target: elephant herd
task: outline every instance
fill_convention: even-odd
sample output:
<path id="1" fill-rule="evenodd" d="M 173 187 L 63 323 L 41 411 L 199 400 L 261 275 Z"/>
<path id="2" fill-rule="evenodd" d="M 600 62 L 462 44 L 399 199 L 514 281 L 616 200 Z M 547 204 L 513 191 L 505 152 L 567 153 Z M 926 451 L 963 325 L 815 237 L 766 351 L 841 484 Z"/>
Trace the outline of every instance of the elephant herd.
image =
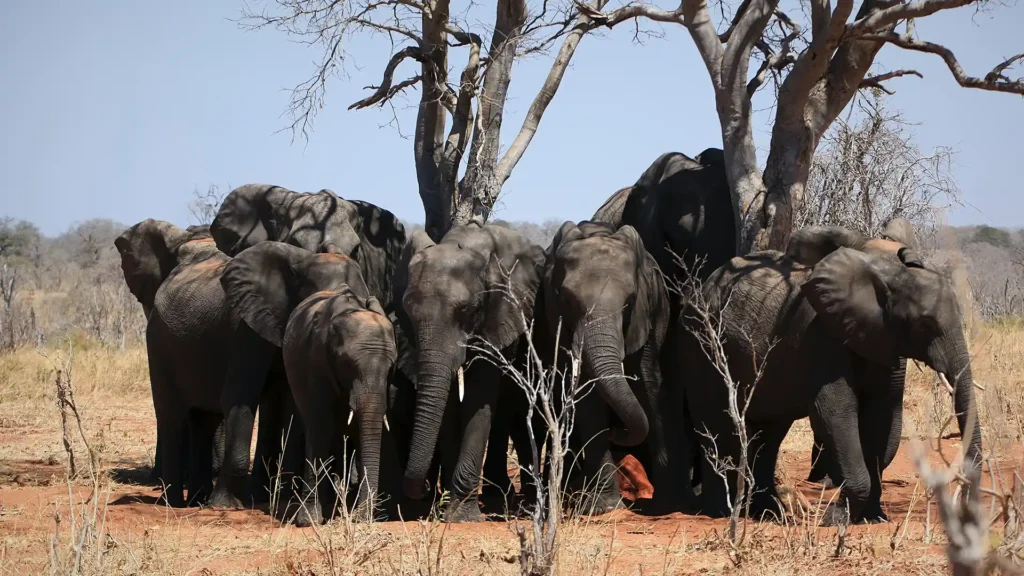
<path id="1" fill-rule="evenodd" d="M 527 396 L 502 366 L 524 366 L 532 348 L 550 365 L 559 347 L 577 351 L 579 380 L 594 391 L 577 397 L 566 488 L 584 495 L 587 510 L 599 514 L 621 505 L 614 467 L 628 453 L 641 462 L 655 491 L 641 506 L 655 514 L 679 511 L 721 515 L 734 500 L 707 455 L 736 458 L 739 441 L 728 415 L 727 372 L 744 393 L 754 387 L 746 418 L 754 483 L 752 514 L 781 513 L 773 479 L 780 445 L 794 421 L 809 416 L 815 438 L 812 478 L 843 485 L 836 511 L 864 521 L 882 520 L 881 475 L 899 447 L 906 358 L 918 360 L 937 371 L 953 390 L 953 404 L 972 459 L 981 454 L 978 420 L 965 417 L 974 400 L 970 361 L 951 284 L 917 258 L 913 231 L 904 219 L 893 220 L 879 239 L 834 226 L 796 230 L 786 252 L 764 251 L 737 257 L 737 219 L 720 150 L 708 149 L 693 159 L 677 152 L 660 156 L 632 186 L 615 192 L 589 221 L 564 223 L 546 249 L 499 225 L 455 226 L 441 238 L 410 234 L 392 213 L 366 202 L 345 200 L 328 190 L 307 194 L 267 185 L 244 185 L 228 194 L 211 226 L 183 228 L 151 219 L 135 224 L 116 239 L 126 283 L 148 316 L 146 338 L 157 430 L 155 477 L 169 506 L 247 507 L 276 497 L 300 503 L 289 517 L 302 526 L 330 519 L 343 499 L 363 515 L 415 516 L 440 503 L 447 521 L 480 521 L 485 511 L 505 511 L 514 503 L 529 507 L 537 495 L 532 476 L 524 473 L 518 495 L 508 475 L 508 442 L 525 468 L 533 452 Z M 728 370 L 710 360 L 694 305 L 717 315 Z M 255 458 L 249 459 L 255 429 Z"/>

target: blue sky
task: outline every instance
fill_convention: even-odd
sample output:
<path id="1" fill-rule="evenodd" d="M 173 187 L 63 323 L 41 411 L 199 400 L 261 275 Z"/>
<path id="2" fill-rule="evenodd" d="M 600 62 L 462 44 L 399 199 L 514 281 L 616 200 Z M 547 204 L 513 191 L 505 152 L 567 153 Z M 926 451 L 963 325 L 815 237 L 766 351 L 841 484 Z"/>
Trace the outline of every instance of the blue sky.
<path id="1" fill-rule="evenodd" d="M 277 131 L 288 124 L 286 89 L 307 78 L 319 53 L 274 31 L 244 32 L 231 20 L 239 16 L 240 0 L 180 0 L 171 4 L 133 0 L 10 0 L 0 3 L 0 128 L 5 136 L 0 146 L 0 213 L 33 221 L 49 234 L 59 233 L 76 221 L 102 216 L 131 224 L 148 216 L 188 224 L 187 203 L 193 189 L 264 181 L 304 192 L 329 187 L 344 197 L 374 201 L 410 221 L 423 221 L 412 164 L 412 142 L 387 124 L 393 117 L 389 108 L 348 112 L 347 105 L 365 96 L 364 86 L 377 83 L 388 54 L 381 38 L 356 37 L 349 44 L 349 78 L 331 80 L 325 108 L 308 143 Z M 679 28 L 665 27 L 666 37 L 634 46 L 630 26 L 585 38 L 529 150 L 506 185 L 497 216 L 508 219 L 585 219 L 615 189 L 630 184 L 661 153 L 675 149 L 692 155 L 721 143 L 709 80 L 689 37 Z M 926 76 L 892 81 L 897 93 L 888 104 L 919 124 L 914 130 L 923 149 L 946 144 L 959 150 L 955 172 L 967 205 L 952 212 L 950 222 L 1014 226 L 1024 225 L 1024 100 L 1017 96 L 960 89 L 938 57 L 885 48 L 876 62 L 876 72 L 913 66 Z M 999 60 L 1023 50 L 1024 6 L 977 14 L 968 8 L 918 21 L 918 36 L 950 45 L 969 74 L 983 75 Z M 506 113 L 504 141 L 510 141 L 550 65 L 549 58 L 535 58 L 516 65 Z M 416 94 L 398 103 L 401 134 L 412 133 Z M 758 113 L 758 142 L 763 162 L 769 139 L 769 111 Z M 763 108 L 770 104 L 765 94 L 755 103 Z M 456 54 L 453 67 L 465 59 Z"/>

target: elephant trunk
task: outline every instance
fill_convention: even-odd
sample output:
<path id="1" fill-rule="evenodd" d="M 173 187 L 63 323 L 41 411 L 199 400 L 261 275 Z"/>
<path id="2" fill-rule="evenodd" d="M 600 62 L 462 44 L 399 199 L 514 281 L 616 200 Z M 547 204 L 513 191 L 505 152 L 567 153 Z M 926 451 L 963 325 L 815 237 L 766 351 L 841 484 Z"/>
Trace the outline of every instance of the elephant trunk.
<path id="1" fill-rule="evenodd" d="M 365 505 L 372 506 L 372 501 L 378 490 L 382 431 L 385 414 L 385 399 L 382 394 L 364 393 L 358 395 L 353 403 L 358 425 L 360 474 L 362 481 L 360 485 L 357 502 L 361 506 Z M 367 389 L 386 391 L 386 381 Z M 356 390 L 361 389 L 357 382 Z"/>
<path id="2" fill-rule="evenodd" d="M 928 362 L 952 388 L 954 410 L 963 441 L 968 443 L 965 454 L 965 467 L 972 465 L 976 468 L 981 464 L 981 437 L 979 413 L 974 390 L 975 384 L 973 378 L 969 352 L 963 334 L 958 325 L 952 335 L 934 342 L 928 352 Z"/>
<path id="3" fill-rule="evenodd" d="M 463 356 L 458 347 L 454 346 L 447 350 L 441 350 L 434 348 L 420 348 L 417 371 L 417 396 L 415 404 L 410 451 L 404 477 L 404 490 L 407 496 L 413 499 L 423 498 L 423 487 L 434 453 L 448 399 L 451 383 L 457 367 L 461 365 Z"/>
<path id="4" fill-rule="evenodd" d="M 609 432 L 610 441 L 621 446 L 634 446 L 643 442 L 647 435 L 649 427 L 648 418 L 624 376 L 622 362 L 624 347 L 621 323 L 621 314 L 610 314 L 606 320 L 590 321 L 575 333 L 583 335 L 582 350 L 582 361 L 584 373 L 596 379 L 595 387 L 602 398 L 621 420 L 624 428 L 612 428 Z"/>

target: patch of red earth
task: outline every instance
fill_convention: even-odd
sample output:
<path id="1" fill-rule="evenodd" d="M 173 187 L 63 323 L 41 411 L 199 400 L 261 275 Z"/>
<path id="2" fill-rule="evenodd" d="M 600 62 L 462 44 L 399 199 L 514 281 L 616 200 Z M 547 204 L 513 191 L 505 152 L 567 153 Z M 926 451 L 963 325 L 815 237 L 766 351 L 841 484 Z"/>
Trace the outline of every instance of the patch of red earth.
<path id="1" fill-rule="evenodd" d="M 280 527 L 262 511 L 219 511 L 204 509 L 171 509 L 157 504 L 158 490 L 149 487 L 116 484 L 102 496 L 107 505 L 107 527 L 112 534 L 157 538 L 166 533 L 202 545 L 186 552 L 196 556 L 188 561 L 190 569 L 210 572 L 255 570 L 284 562 L 283 557 L 263 551 L 252 543 L 267 541 L 266 550 L 283 549 L 287 559 L 299 564 L 317 559 L 312 528 Z M 588 540 L 613 545 L 611 573 L 661 573 L 667 560 L 675 567 L 669 573 L 719 572 L 730 569 L 724 551 L 701 554 L 693 552 L 694 542 L 714 540 L 710 535 L 725 528 L 726 520 L 679 514 L 644 516 L 624 508 L 596 518 L 575 520 L 573 525 L 587 525 Z M 0 533 L 25 535 L 42 544 L 53 529 L 53 513 L 55 502 L 67 507 L 68 489 L 62 479 L 62 466 L 33 462 L 7 463 L 7 473 L 0 478 Z M 850 538 L 863 542 L 882 542 L 887 554 L 890 534 L 909 515 L 920 526 L 926 511 L 906 443 L 884 476 L 883 506 L 892 521 L 888 524 L 851 526 Z M 516 563 L 517 547 L 508 525 L 503 522 L 444 525 L 446 547 L 465 557 L 486 557 L 497 562 Z M 785 454 L 780 464 L 796 489 L 813 506 L 821 500 L 827 503 L 837 492 L 803 480 L 809 472 L 809 454 Z M 645 497 L 653 492 L 640 463 L 630 458 L 621 467 L 619 480 L 624 496 Z M 418 522 L 381 522 L 376 527 L 389 535 L 388 549 L 401 548 L 419 540 L 423 528 Z M 850 563 L 866 561 L 863 554 L 832 561 L 821 568 L 828 573 L 864 572 L 864 568 Z M 1024 447 L 1018 447 L 999 461 L 1005 478 L 1024 464 Z M 921 544 L 919 539 L 910 545 L 915 559 L 934 557 L 941 566 L 942 546 Z M 769 547 L 785 540 L 784 527 L 764 523 L 757 528 Z M 89 497 L 89 488 L 77 485 L 71 490 L 78 502 Z M 821 541 L 828 542 L 835 530 L 819 528 Z M 951 456 L 959 444 L 947 441 L 943 449 Z M 941 458 L 934 452 L 928 455 L 932 465 L 941 465 Z M 933 509 L 932 522 L 939 520 Z M 991 483 L 986 472 L 985 485 Z"/>

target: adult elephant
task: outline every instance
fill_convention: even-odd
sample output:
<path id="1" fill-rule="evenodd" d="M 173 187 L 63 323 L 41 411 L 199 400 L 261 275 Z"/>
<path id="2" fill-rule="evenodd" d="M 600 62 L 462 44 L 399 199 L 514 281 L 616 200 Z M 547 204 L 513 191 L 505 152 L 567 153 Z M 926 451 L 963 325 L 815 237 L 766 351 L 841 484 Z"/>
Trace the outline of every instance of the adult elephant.
<path id="1" fill-rule="evenodd" d="M 347 255 L 356 261 L 369 294 L 381 302 L 386 312 L 393 313 L 392 293 L 395 269 L 405 242 L 405 227 L 392 213 L 366 202 L 343 200 L 327 189 L 311 194 L 294 192 L 278 186 L 251 184 L 234 189 L 225 199 L 209 230 L 220 249 L 233 256 L 264 240 L 281 242 L 315 253 Z M 237 361 L 231 365 L 223 396 L 226 444 L 224 461 L 211 502 L 213 506 L 223 508 L 241 508 L 246 495 L 246 479 L 249 472 L 249 452 L 256 409 L 262 399 L 288 393 L 280 347 L 255 333 L 247 323 L 242 323 L 233 338 Z M 248 497 L 263 497 L 261 487 L 269 484 L 265 466 L 258 463 L 252 468 L 254 477 Z M 274 441 L 261 425 L 261 436 L 257 444 Z M 291 402 L 290 398 L 282 397 L 270 403 Z"/>
<path id="2" fill-rule="evenodd" d="M 499 368 L 472 349 L 478 345 L 501 353 L 511 360 L 524 352 L 523 339 L 527 324 L 533 317 L 534 302 L 540 284 L 544 257 L 542 250 L 514 231 L 499 226 L 454 226 L 437 245 L 419 231 L 410 241 L 409 262 L 395 293 L 402 298 L 400 319 L 408 325 L 417 350 L 417 395 L 409 456 L 404 478 L 405 492 L 412 499 L 422 498 L 435 447 L 441 449 L 446 487 L 452 496 L 444 515 L 447 521 L 478 521 L 482 518 L 476 496 L 486 446 L 490 443 L 484 480 L 507 490 L 506 449 L 510 432 L 522 463 L 531 457 L 523 435 L 515 432 L 525 429 L 525 400 Z M 461 432 L 438 443 L 443 423 Z M 454 379 L 459 379 L 458 394 L 451 393 Z"/>
<path id="3" fill-rule="evenodd" d="M 592 220 L 618 227 L 629 225 L 636 229 L 645 246 L 669 281 L 671 318 L 661 363 L 665 384 L 657 406 L 674 406 L 676 412 L 685 412 L 687 402 L 679 384 L 687 372 L 674 351 L 678 348 L 676 316 L 684 303 L 681 290 L 693 273 L 701 281 L 739 252 L 737 218 L 727 178 L 722 149 L 708 148 L 693 159 L 677 151 L 661 155 L 645 170 L 634 185 L 617 191 L 595 213 Z M 665 420 L 666 449 L 672 462 L 696 462 L 698 446 L 696 432 L 673 418 Z M 644 505 L 652 513 L 666 513 L 690 509 L 694 496 L 692 487 L 701 483 L 700 468 L 694 465 L 692 481 L 679 486 L 676 490 L 655 490 L 652 501 Z"/>
<path id="4" fill-rule="evenodd" d="M 226 266 L 222 280 L 229 301 L 246 323 L 261 337 L 282 349 L 288 383 L 305 431 L 306 487 L 319 486 L 318 496 L 301 508 L 295 522 L 303 526 L 323 520 L 321 506 L 325 507 L 328 519 L 335 508 L 333 484 L 330 480 L 316 477 L 333 455 L 336 473 L 343 474 L 340 463 L 348 461 L 342 438 L 351 437 L 357 445 L 359 488 L 357 503 L 372 512 L 372 498 L 379 490 L 382 427 L 386 416 L 388 380 L 396 359 L 395 339 L 391 324 L 376 298 L 369 295 L 357 263 L 343 255 L 315 254 L 303 249 L 276 242 L 264 242 L 240 254 Z"/>
<path id="5" fill-rule="evenodd" d="M 737 254 L 738 235 L 735 215 L 726 174 L 722 149 L 708 148 L 693 159 L 675 151 L 661 155 L 647 168 L 634 185 L 617 191 L 595 212 L 592 221 L 608 223 L 617 228 L 628 224 L 636 229 L 646 248 L 654 257 L 662 272 L 671 278 L 681 280 L 699 266 L 698 274 L 702 279 Z"/>
<path id="6" fill-rule="evenodd" d="M 746 418 L 755 492 L 750 511 L 758 515 L 768 511 L 778 512 L 773 476 L 779 447 L 794 420 L 810 415 L 812 426 L 819 430 L 826 450 L 834 454 L 834 469 L 844 480 L 841 496 L 853 521 L 880 519 L 881 476 L 867 465 L 885 458 L 890 429 L 875 422 L 887 422 L 895 408 L 887 376 L 901 357 L 918 359 L 937 371 L 955 387 L 954 406 L 963 437 L 971 439 L 967 451 L 968 462 L 979 462 L 981 446 L 979 420 L 968 420 L 968 410 L 975 404 L 971 366 L 954 290 L 939 273 L 841 246 L 809 268 L 778 252 L 767 251 L 733 259 L 711 276 L 702 289 L 707 312 L 719 320 L 730 375 L 739 385 L 741 399 L 756 381 Z M 715 440 L 719 457 L 737 459 L 740 452 L 732 423 L 726 415 L 727 388 L 719 371 L 708 359 L 696 335 L 706 336 L 691 304 L 681 319 L 687 327 L 681 352 L 693 375 L 685 381 L 690 416 L 696 429 L 706 429 Z M 724 515 L 728 499 L 723 484 L 707 481 L 701 493 L 703 512 Z M 839 520 L 840 506 L 831 507 L 825 522 Z M 713 474 L 710 462 L 704 461 L 705 478 Z M 712 449 L 710 438 L 702 438 L 705 449 Z"/>
<path id="7" fill-rule="evenodd" d="M 615 509 L 620 503 L 614 465 L 609 450 L 609 442 L 629 448 L 644 444 L 638 455 L 643 466 L 653 474 L 655 491 L 675 491 L 675 477 L 668 472 L 660 406 L 656 405 L 662 382 L 659 360 L 669 323 L 669 297 L 654 258 L 648 253 L 635 229 L 627 225 L 616 230 L 611 225 L 591 222 L 565 222 L 558 231 L 548 252 L 544 275 L 544 315 L 551 338 L 562 336 L 561 346 L 578 350 L 582 361 L 580 383 L 593 382 L 597 394 L 584 394 L 576 407 L 572 461 L 581 462 L 583 486 L 594 492 L 582 508 L 597 515 Z M 638 383 L 633 388 L 627 378 Z"/>
<path id="8" fill-rule="evenodd" d="M 877 239 L 871 239 L 851 230 L 839 227 L 808 227 L 795 232 L 787 249 L 787 255 L 801 264 L 812 266 L 829 253 L 841 246 L 888 258 L 910 267 L 924 267 L 917 254 L 918 242 L 912 225 L 906 218 L 896 217 L 887 222 Z M 884 458 L 877 465 L 879 475 L 887 468 L 894 458 L 899 445 L 902 431 L 902 400 L 904 392 L 906 372 L 906 358 L 901 357 L 892 370 L 879 376 L 887 379 L 890 384 L 889 393 L 893 399 L 891 420 L 875 423 L 879 427 L 889 426 L 888 441 Z M 829 469 L 835 470 L 832 453 L 820 450 L 824 443 L 820 430 L 813 430 L 814 434 L 811 455 L 811 468 L 808 481 L 819 482 L 828 479 L 833 486 L 840 486 L 844 480 L 840 477 L 829 475 Z M 869 468 L 876 467 L 869 462 Z"/>
<path id="9" fill-rule="evenodd" d="M 158 429 L 156 470 L 164 488 L 164 498 L 170 506 L 184 506 L 184 482 L 188 465 L 189 501 L 202 504 L 212 488 L 214 459 L 219 451 L 214 438 L 221 418 L 219 398 L 230 353 L 227 338 L 237 321 L 227 309 L 219 278 L 229 258 L 218 250 L 209 236 L 201 231 L 191 232 L 162 221 L 147 219 L 129 228 L 113 241 L 121 257 L 121 267 L 129 289 L 142 305 L 147 317 L 146 339 L 151 382 Z"/>

